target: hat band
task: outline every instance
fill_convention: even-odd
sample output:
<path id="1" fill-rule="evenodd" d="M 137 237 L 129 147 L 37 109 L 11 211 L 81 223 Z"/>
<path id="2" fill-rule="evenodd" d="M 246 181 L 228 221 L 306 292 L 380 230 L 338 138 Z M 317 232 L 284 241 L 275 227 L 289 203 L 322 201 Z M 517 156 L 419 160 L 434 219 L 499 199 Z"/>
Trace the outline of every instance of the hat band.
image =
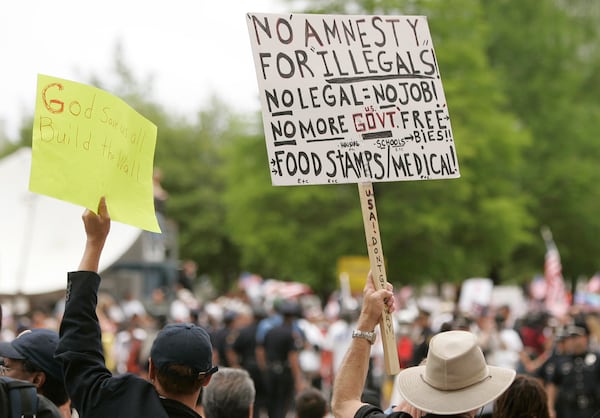
<path id="1" fill-rule="evenodd" d="M 489 373 L 489 371 L 486 367 L 486 372 L 483 377 L 473 382 L 469 382 L 460 386 L 456 386 L 450 387 L 448 384 L 443 387 L 444 385 L 440 385 L 428 380 L 426 375 L 421 372 L 420 376 L 424 383 L 436 390 L 448 391 L 452 391 L 464 389 L 479 384 L 488 379 L 492 377 Z"/>

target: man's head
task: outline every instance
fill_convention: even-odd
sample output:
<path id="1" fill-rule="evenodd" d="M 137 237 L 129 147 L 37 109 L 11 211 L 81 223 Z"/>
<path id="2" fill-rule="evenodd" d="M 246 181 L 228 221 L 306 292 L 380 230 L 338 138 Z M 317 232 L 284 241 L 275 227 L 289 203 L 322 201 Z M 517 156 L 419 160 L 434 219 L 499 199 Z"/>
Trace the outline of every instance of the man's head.
<path id="1" fill-rule="evenodd" d="M 398 384 L 401 395 L 412 405 L 423 411 L 443 415 L 449 415 L 470 412 L 479 408 L 494 400 L 508 388 L 515 376 L 515 371 L 510 369 L 488 366 L 474 334 L 466 331 L 447 331 L 436 335 L 431 339 L 425 365 L 412 367 L 402 370 L 398 377 Z"/>
<path id="2" fill-rule="evenodd" d="M 214 375 L 202 394 L 202 400 L 203 414 L 205 418 L 250 418 L 253 414 L 253 407 L 255 396 L 255 389 L 254 384 L 247 371 L 242 369 L 222 368 L 218 373 Z"/>
<path id="3" fill-rule="evenodd" d="M 212 347 L 208 333 L 202 327 L 189 323 L 177 323 L 165 326 L 159 333 L 153 343 L 150 354 L 152 368 L 151 377 L 156 378 L 167 395 L 191 395 L 209 382 L 211 375 L 217 371 L 217 367 L 212 366 Z"/>
<path id="4" fill-rule="evenodd" d="M 418 314 L 414 321 L 414 325 L 420 330 L 425 330 L 429 328 L 430 326 L 430 319 L 431 315 L 429 311 L 425 310 L 426 309 L 419 308 Z"/>
<path id="5" fill-rule="evenodd" d="M 581 354 L 585 353 L 588 349 L 589 339 L 589 332 L 587 326 L 584 324 L 568 325 L 566 329 L 567 334 L 566 349 L 569 353 L 574 354 Z"/>
<path id="6" fill-rule="evenodd" d="M 64 384 L 64 379 L 61 363 L 53 357 L 59 340 L 58 333 L 52 330 L 39 328 L 23 331 L 11 342 L 0 342 L 0 355 L 3 359 L 3 370 L 5 375 L 16 379 L 29 381 L 35 384 L 39 393 L 45 396 L 58 406 L 62 405 L 68 401 L 68 397 Z"/>
<path id="7" fill-rule="evenodd" d="M 285 300 L 279 305 L 278 309 L 281 314 L 285 319 L 292 320 L 302 317 L 303 313 L 301 304 L 299 302 L 290 300 Z"/>
<path id="8" fill-rule="evenodd" d="M 311 387 L 302 391 L 296 398 L 295 404 L 296 408 L 297 418 L 320 418 L 325 417 L 328 409 L 327 406 L 327 402 L 323 394 L 318 389 Z"/>

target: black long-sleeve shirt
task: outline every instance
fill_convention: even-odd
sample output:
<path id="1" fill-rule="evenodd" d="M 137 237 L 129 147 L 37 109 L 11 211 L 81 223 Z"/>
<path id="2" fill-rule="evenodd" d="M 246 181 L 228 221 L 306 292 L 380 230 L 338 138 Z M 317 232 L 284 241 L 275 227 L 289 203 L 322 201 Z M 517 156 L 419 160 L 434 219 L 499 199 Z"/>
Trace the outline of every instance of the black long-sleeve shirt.
<path id="1" fill-rule="evenodd" d="M 73 404 L 82 418 L 148 418 L 202 418 L 196 412 L 179 402 L 161 398 L 151 383 L 134 374 L 125 374 L 114 377 L 106 367 L 101 340 L 101 331 L 96 313 L 97 295 L 100 283 L 100 277 L 96 272 L 79 271 L 68 273 L 65 311 L 60 328 L 60 340 L 55 356 L 62 360 L 67 390 Z"/>

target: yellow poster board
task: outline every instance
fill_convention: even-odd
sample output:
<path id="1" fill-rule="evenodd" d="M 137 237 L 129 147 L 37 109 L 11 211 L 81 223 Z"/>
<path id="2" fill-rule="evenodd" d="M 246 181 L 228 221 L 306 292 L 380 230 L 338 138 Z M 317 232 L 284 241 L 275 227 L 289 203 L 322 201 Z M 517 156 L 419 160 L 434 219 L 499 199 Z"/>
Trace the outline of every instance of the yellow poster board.
<path id="1" fill-rule="evenodd" d="M 368 273 L 371 267 L 369 257 L 365 256 L 343 256 L 338 259 L 337 268 L 338 278 L 346 274 L 349 282 L 350 290 L 352 294 L 362 294 L 362 293 Z"/>
<path id="2" fill-rule="evenodd" d="M 38 75 L 36 102 L 33 127 L 32 148 L 32 160 L 29 187 L 30 191 L 73 203 L 96 211 L 101 195 L 106 197 L 109 213 L 113 220 L 154 232 L 160 231 L 154 208 L 152 178 L 157 131 L 157 127 L 134 110 L 122 100 L 100 89 L 75 82 L 44 75 Z"/>

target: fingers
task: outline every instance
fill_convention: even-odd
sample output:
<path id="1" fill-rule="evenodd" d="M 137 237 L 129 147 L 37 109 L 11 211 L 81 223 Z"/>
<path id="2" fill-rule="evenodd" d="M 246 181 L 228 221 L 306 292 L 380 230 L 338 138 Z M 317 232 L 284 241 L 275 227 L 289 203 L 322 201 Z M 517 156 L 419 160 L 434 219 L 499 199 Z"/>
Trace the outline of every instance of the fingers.
<path id="1" fill-rule="evenodd" d="M 375 280 L 373 276 L 372 271 L 369 271 L 365 285 L 364 290 L 364 297 L 374 300 L 378 300 L 385 305 L 385 309 L 389 312 L 393 312 L 395 309 L 395 300 L 393 296 L 393 285 L 387 281 L 385 284 L 385 288 L 377 289 L 375 285 Z"/>
<path id="2" fill-rule="evenodd" d="M 103 242 L 110 231 L 111 220 L 109 216 L 105 198 L 103 197 L 99 200 L 98 209 L 98 214 L 94 213 L 94 211 L 87 209 L 83 213 L 82 217 L 88 240 Z"/>
<path id="3" fill-rule="evenodd" d="M 100 199 L 98 209 L 98 215 L 99 215 L 104 218 L 108 217 L 108 211 L 106 203 L 106 199 L 103 195 Z"/>
<path id="4" fill-rule="evenodd" d="M 384 288 L 380 289 L 376 286 L 374 277 L 373 276 L 372 271 L 369 271 L 365 285 L 364 290 L 364 294 L 367 295 L 377 291 L 382 291 L 386 293 L 385 299 L 394 299 L 390 297 L 393 296 L 393 285 L 387 281 Z"/>
<path id="5" fill-rule="evenodd" d="M 377 284 L 371 270 L 368 273 L 366 282 L 365 286 L 365 290 L 368 289 L 379 289 L 379 286 L 375 285 Z M 393 290 L 393 286 L 390 282 L 386 282 L 385 285 L 385 289 L 388 291 L 392 292 Z"/>
<path id="6" fill-rule="evenodd" d="M 90 213 L 94 213 L 92 212 L 88 209 L 86 208 L 82 214 L 82 216 L 81 216 L 84 221 L 87 217 L 88 217 Z"/>
<path id="7" fill-rule="evenodd" d="M 377 292 L 380 292 L 382 296 L 384 305 L 385 308 L 388 313 L 392 313 L 395 309 L 395 300 L 393 292 L 393 286 L 388 282 L 386 283 L 386 287 L 385 289 L 381 289 Z"/>
<path id="8" fill-rule="evenodd" d="M 390 296 L 385 299 L 384 299 L 386 306 L 387 312 L 390 313 L 394 312 L 396 308 L 395 307 L 395 299 L 393 296 L 393 292 Z"/>
<path id="9" fill-rule="evenodd" d="M 375 288 L 375 284 L 374 279 L 372 273 L 372 271 L 369 271 L 367 277 L 364 290 L 365 292 L 374 290 Z"/>
<path id="10" fill-rule="evenodd" d="M 97 211 L 95 214 L 93 211 L 86 208 L 82 214 L 82 218 L 87 218 L 91 216 L 96 217 L 94 216 L 98 216 L 102 218 L 109 218 L 109 216 L 106 201 L 106 197 L 102 196 L 99 201 Z"/>

